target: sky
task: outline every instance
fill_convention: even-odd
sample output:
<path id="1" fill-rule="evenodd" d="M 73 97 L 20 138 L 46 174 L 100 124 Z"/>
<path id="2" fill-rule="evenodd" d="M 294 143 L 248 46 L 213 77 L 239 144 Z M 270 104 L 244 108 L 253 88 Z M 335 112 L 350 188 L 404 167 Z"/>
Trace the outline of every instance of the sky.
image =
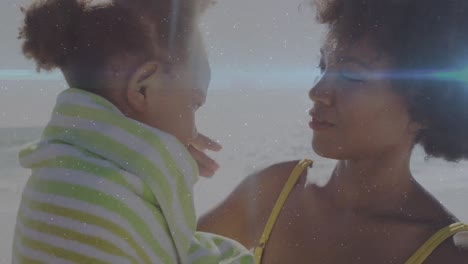
<path id="1" fill-rule="evenodd" d="M 217 5 L 210 9 L 203 18 L 200 26 L 205 38 L 212 70 L 211 90 L 230 89 L 301 89 L 311 85 L 315 77 L 320 45 L 323 37 L 323 28 L 315 23 L 313 9 L 306 4 L 307 0 L 218 0 Z M 28 4 L 32 0 L 0 0 L 0 127 L 33 126 L 43 124 L 47 119 L 55 100 L 57 93 L 67 87 L 60 72 L 36 73 L 34 63 L 21 55 L 21 42 L 16 38 L 23 19 L 20 7 Z"/>

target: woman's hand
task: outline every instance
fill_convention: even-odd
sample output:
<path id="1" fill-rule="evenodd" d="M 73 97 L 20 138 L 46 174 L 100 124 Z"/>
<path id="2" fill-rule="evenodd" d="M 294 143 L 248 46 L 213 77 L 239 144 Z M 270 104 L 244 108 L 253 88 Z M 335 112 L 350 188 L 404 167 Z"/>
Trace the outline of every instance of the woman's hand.
<path id="1" fill-rule="evenodd" d="M 211 158 L 203 151 L 209 150 L 212 151 L 220 151 L 223 147 L 218 143 L 202 134 L 198 134 L 198 135 L 190 144 L 188 148 L 189 151 L 197 163 L 199 170 L 199 175 L 203 177 L 207 177 L 208 178 L 213 176 L 220 166 Z"/>

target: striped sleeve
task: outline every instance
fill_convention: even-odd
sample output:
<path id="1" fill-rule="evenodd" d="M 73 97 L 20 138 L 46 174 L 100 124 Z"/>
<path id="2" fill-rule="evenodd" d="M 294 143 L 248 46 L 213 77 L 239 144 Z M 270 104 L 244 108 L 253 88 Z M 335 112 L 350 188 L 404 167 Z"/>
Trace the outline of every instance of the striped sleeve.
<path id="1" fill-rule="evenodd" d="M 32 164 L 33 172 L 24 191 L 21 205 L 18 215 L 14 247 L 14 263 L 136 263 L 179 263 L 182 258 L 184 263 L 204 264 L 233 263 L 254 263 L 251 255 L 238 243 L 230 239 L 212 234 L 192 231 L 188 252 L 178 252 L 173 243 L 173 238 L 166 219 L 151 191 L 139 178 L 124 171 L 118 170 L 106 161 L 94 158 L 64 144 L 48 144 L 38 153 L 33 153 L 22 158 Z M 66 153 L 58 156 L 52 153 Z"/>
<path id="2" fill-rule="evenodd" d="M 141 198 L 145 191 L 144 185 L 130 175 L 75 157 L 59 157 L 49 161 L 41 161 L 49 166 L 35 170 L 24 191 L 22 201 L 17 220 L 14 249 L 16 263 L 150 263 L 177 263 L 177 256 L 166 221 L 159 207 Z M 106 172 L 99 176 L 96 171 Z"/>

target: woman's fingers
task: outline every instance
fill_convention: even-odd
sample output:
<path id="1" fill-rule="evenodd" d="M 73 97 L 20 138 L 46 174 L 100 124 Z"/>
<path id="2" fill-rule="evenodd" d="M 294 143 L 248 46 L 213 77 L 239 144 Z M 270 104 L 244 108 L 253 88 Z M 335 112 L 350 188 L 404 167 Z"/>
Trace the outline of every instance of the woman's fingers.
<path id="1" fill-rule="evenodd" d="M 205 177 L 212 177 L 218 169 L 219 165 L 214 160 L 203 152 L 207 150 L 214 151 L 219 151 L 223 148 L 220 144 L 215 141 L 204 135 L 199 133 L 197 137 L 192 141 L 188 149 L 191 154 L 197 163 L 199 170 L 200 176 Z"/>
<path id="2" fill-rule="evenodd" d="M 206 136 L 200 133 L 198 135 L 191 143 L 194 147 L 202 151 L 208 150 L 213 151 L 219 151 L 223 148 L 222 147 L 220 144 Z"/>
<path id="3" fill-rule="evenodd" d="M 216 162 L 203 152 L 191 145 L 190 145 L 188 149 L 194 159 L 197 163 L 199 170 L 199 172 L 200 176 L 205 177 L 210 177 L 214 175 L 219 166 Z"/>

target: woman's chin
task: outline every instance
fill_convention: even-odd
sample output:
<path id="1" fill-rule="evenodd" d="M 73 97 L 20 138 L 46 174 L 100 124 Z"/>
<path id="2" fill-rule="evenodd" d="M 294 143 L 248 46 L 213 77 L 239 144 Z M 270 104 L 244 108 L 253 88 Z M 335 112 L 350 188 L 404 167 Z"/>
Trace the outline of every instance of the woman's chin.
<path id="1" fill-rule="evenodd" d="M 326 142 L 312 139 L 312 148 L 315 153 L 320 156 L 325 158 L 334 159 L 341 159 L 343 155 L 343 149 L 340 147 L 334 146 L 334 144 L 330 144 L 330 142 Z"/>

